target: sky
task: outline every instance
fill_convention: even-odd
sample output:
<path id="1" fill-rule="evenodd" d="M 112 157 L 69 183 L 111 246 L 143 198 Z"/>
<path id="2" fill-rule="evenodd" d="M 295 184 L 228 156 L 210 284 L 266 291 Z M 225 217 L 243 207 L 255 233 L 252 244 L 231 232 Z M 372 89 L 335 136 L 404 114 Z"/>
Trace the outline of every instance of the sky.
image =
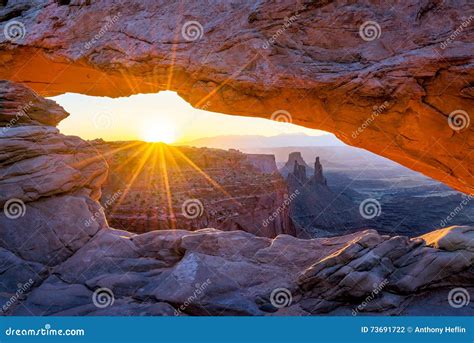
<path id="1" fill-rule="evenodd" d="M 198 138 L 225 135 L 256 135 L 273 136 L 284 134 L 304 133 L 313 136 L 324 134 L 324 131 L 309 129 L 286 123 L 282 123 L 265 119 L 225 115 L 196 109 L 179 97 L 175 92 L 164 91 L 157 94 L 141 94 L 119 98 L 95 97 L 69 93 L 50 98 L 57 102 L 69 112 L 70 116 L 62 121 L 58 126 L 62 133 L 70 135 L 76 135 L 86 139 L 101 138 L 108 141 L 121 140 L 131 140 L 162 141 L 166 143 L 184 143 Z"/>

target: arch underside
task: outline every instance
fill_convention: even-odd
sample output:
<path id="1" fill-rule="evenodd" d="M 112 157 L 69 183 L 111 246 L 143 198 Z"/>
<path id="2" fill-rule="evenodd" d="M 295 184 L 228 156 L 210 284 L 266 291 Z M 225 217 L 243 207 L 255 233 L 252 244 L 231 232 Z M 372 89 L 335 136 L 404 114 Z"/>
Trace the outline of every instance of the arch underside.
<path id="1" fill-rule="evenodd" d="M 26 35 L 19 41 L 11 42 L 2 37 L 0 56 L 0 77 L 29 86 L 44 97 L 70 92 L 113 97 L 173 90 L 195 107 L 226 114 L 270 118 L 276 111 L 287 111 L 293 124 L 329 131 L 348 144 L 360 147 L 393 160 L 411 169 L 421 172 L 465 193 L 473 193 L 474 185 L 472 152 L 474 145 L 473 124 L 454 131 L 449 124 L 449 115 L 457 110 L 468 115 L 473 107 L 474 68 L 471 53 L 474 49 L 473 30 L 468 27 L 451 40 L 470 4 L 461 2 L 425 7 L 415 1 L 394 5 L 389 12 L 385 4 L 369 13 L 364 3 L 348 8 L 329 1 L 307 5 L 289 2 L 280 4 L 260 3 L 257 7 L 250 3 L 238 7 L 229 2 L 207 8 L 191 4 L 185 9 L 181 3 L 156 2 L 133 6 L 105 5 L 99 1 L 91 4 L 86 2 L 76 6 L 60 6 L 56 3 L 23 5 L 20 12 L 10 5 L 0 10 L 3 18 L 22 20 L 26 28 Z M 366 41 L 359 34 L 359 26 L 368 18 L 381 23 L 381 33 L 378 39 Z M 186 40 L 181 31 L 183 24 L 191 19 L 202 24 L 202 36 L 195 40 Z M 404 13 L 396 16 L 390 13 Z"/>

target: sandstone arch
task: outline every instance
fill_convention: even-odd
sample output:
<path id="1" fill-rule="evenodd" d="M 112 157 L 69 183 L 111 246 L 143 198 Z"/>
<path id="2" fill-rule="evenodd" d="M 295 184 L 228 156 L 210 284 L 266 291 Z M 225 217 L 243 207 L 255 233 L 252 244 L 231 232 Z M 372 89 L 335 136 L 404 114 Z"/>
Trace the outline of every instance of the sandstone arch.
<path id="1" fill-rule="evenodd" d="M 194 106 L 217 112 L 268 118 L 277 110 L 289 111 L 293 123 L 332 132 L 344 141 L 382 155 L 467 193 L 474 193 L 473 161 L 474 123 L 454 131 L 448 124 L 448 116 L 455 110 L 472 116 L 474 73 L 472 53 L 474 47 L 472 7 L 468 1 L 408 1 L 373 5 L 370 1 L 360 1 L 356 4 L 331 1 L 271 3 L 250 1 L 246 3 L 214 2 L 207 6 L 198 3 L 158 1 L 122 5 L 101 1 L 75 0 L 66 5 L 56 1 L 37 3 L 10 1 L 0 8 L 0 29 L 13 21 L 21 22 L 24 35 L 13 41 L 3 34 L 0 39 L 0 78 L 26 84 L 44 96 L 70 92 L 116 97 L 143 92 L 156 92 L 167 89 L 176 91 Z M 368 21 L 375 21 L 380 27 L 380 38 L 368 41 L 360 38 L 359 27 Z M 203 28 L 196 39 L 182 35 L 183 24 L 197 21 Z"/>

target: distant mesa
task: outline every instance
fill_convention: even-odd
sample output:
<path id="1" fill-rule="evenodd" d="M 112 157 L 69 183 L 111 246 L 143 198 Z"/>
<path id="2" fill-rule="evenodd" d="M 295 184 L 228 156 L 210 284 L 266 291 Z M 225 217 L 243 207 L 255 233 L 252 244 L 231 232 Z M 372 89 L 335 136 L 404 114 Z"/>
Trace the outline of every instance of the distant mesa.
<path id="1" fill-rule="evenodd" d="M 305 177 L 306 175 L 306 171 L 308 171 L 311 169 L 304 160 L 302 156 L 301 152 L 291 152 L 288 157 L 288 161 L 285 164 L 280 170 L 281 175 L 286 178 L 290 173 L 294 171 L 295 167 L 295 163 L 296 165 L 304 167 L 305 171 Z"/>
<path id="2" fill-rule="evenodd" d="M 351 198 L 343 194 L 338 194 L 331 190 L 324 175 L 323 168 L 318 155 L 315 159 L 314 169 L 309 167 L 302 157 L 300 152 L 293 152 L 289 154 L 288 161 L 280 171 L 283 175 L 287 173 L 286 178 L 290 194 L 299 194 L 294 199 L 290 205 L 290 216 L 297 230 L 298 237 L 317 237 L 323 235 L 329 236 L 341 234 L 340 229 L 344 229 L 348 227 L 360 228 L 360 218 L 355 205 Z M 312 170 L 312 176 L 308 178 L 307 173 L 307 169 Z M 290 165 L 292 166 L 291 172 L 287 172 Z"/>
<path id="3" fill-rule="evenodd" d="M 269 154 L 245 154 L 247 162 L 248 162 L 255 168 L 259 171 L 266 174 L 277 173 L 278 173 L 278 169 L 276 164 L 275 155 Z"/>

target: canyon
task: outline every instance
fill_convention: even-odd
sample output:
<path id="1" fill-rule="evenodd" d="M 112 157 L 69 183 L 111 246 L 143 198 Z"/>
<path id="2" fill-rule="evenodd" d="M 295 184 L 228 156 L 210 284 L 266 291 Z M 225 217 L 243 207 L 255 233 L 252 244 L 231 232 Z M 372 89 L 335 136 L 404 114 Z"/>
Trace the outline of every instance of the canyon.
<path id="1" fill-rule="evenodd" d="M 267 232 L 234 230 L 243 225 L 236 219 L 227 224 L 204 217 L 195 224 L 220 228 L 196 227 L 170 214 L 171 220 L 150 216 L 151 228 L 136 233 L 114 227 L 124 220 L 129 224 L 131 212 L 112 213 L 131 183 L 127 172 L 125 188 L 119 192 L 107 190 L 108 174 L 119 168 L 109 149 L 124 151 L 122 144 L 89 141 L 61 134 L 55 125 L 69 115 L 61 106 L 43 97 L 70 92 L 113 97 L 172 89 L 193 106 L 227 114 L 286 120 L 298 125 L 330 131 L 345 142 L 384 156 L 471 196 L 474 189 L 473 165 L 474 127 L 468 120 L 474 101 L 473 29 L 470 25 L 452 39 L 451 35 L 470 18 L 471 2 L 410 1 L 372 5 L 370 1 L 342 4 L 333 1 L 216 3 L 213 7 L 162 1 L 122 4 L 103 0 L 39 1 L 1 1 L 0 7 L 0 101 L 0 287 L 1 315 L 470 315 L 474 314 L 474 303 L 468 301 L 461 306 L 453 306 L 452 292 L 462 287 L 465 300 L 474 292 L 474 225 L 444 227 L 413 237 L 385 234 L 369 229 L 337 236 L 306 239 L 294 237 L 289 223 L 270 225 Z M 238 161 L 247 171 L 221 186 L 247 205 L 269 212 L 284 198 L 282 179 L 273 173 L 274 165 L 267 157 L 247 156 L 237 151 L 212 153 L 226 163 Z M 377 21 L 380 32 L 375 39 L 365 40 L 359 28 L 368 21 Z M 203 176 L 196 170 L 189 174 L 190 191 L 199 191 Z M 197 38 L 185 36 L 183 26 L 191 21 L 200 23 Z M 141 183 L 147 178 L 166 187 L 165 173 L 134 178 Z M 14 22 L 24 31 L 13 39 L 5 34 L 7 24 Z M 319 190 L 327 187 L 316 162 L 313 177 Z M 178 214 L 186 193 L 174 203 L 168 199 L 168 210 Z M 274 191 L 258 189 L 252 182 L 258 174 L 260 184 L 276 186 Z M 203 205 L 222 212 L 228 207 L 203 199 Z M 258 194 L 271 192 L 271 202 L 252 198 L 254 188 Z M 198 160 L 202 153 L 191 148 L 185 153 Z M 108 300 L 105 305 L 96 300 L 105 290 Z M 258 213 L 243 219 L 245 225 L 254 220 Z M 452 114 L 464 116 L 461 123 Z M 206 170 L 204 157 L 199 163 Z"/>
<path id="2" fill-rule="evenodd" d="M 287 163 L 282 167 L 281 171 L 282 175 L 286 175 L 289 191 L 291 193 L 298 192 L 298 197 L 291 203 L 290 210 L 290 214 L 299 232 L 303 232 L 309 237 L 333 236 L 359 230 L 365 228 L 363 219 L 359 212 L 358 204 L 350 197 L 343 193 L 336 193 L 328 186 L 319 157 L 316 157 L 314 165 L 312 169 L 307 165 L 299 152 L 290 153 Z M 307 171 L 312 171 L 312 176 L 308 178 Z M 293 171 L 288 170 L 290 164 L 293 164 Z"/>
<path id="3" fill-rule="evenodd" d="M 441 183 L 399 165 L 391 161 L 362 150 L 348 146 L 317 147 L 251 148 L 251 152 L 274 153 L 282 175 L 289 181 L 289 193 L 299 190 L 300 194 L 291 204 L 290 210 L 292 219 L 296 225 L 299 232 L 304 232 L 313 238 L 343 235 L 369 228 L 374 229 L 383 234 L 391 235 L 395 234 L 414 237 L 425 234 L 435 228 L 453 225 L 471 225 L 474 221 L 474 208 L 471 195 L 458 192 Z M 318 178 L 321 182 L 312 183 L 310 177 L 316 170 L 305 162 L 320 156 Z M 376 206 L 376 211 L 366 219 L 362 216 L 360 208 L 362 203 L 370 201 Z M 296 181 L 287 179 L 294 168 L 295 163 L 302 169 Z"/>
<path id="4" fill-rule="evenodd" d="M 216 149 L 168 146 L 163 144 L 95 141 L 91 143 L 106 160 L 109 166 L 109 175 L 102 188 L 101 204 L 105 207 L 105 213 L 112 227 L 138 233 L 161 229 L 176 228 L 188 230 L 210 227 L 224 231 L 241 230 L 252 233 L 258 236 L 273 238 L 279 234 L 296 234 L 288 213 L 289 208 L 282 208 L 280 213 L 267 225 L 262 225 L 283 203 L 288 192 L 284 179 L 279 175 L 274 157 L 270 155 L 244 154 L 236 150 L 225 151 Z"/>
<path id="5" fill-rule="evenodd" d="M 330 238 L 301 239 L 281 233 L 273 238 L 261 237 L 240 230 L 224 231 L 211 228 L 202 228 L 192 231 L 179 229 L 155 230 L 139 234 L 110 227 L 99 202 L 102 186 L 106 181 L 109 155 L 100 152 L 104 142 L 87 142 L 77 137 L 61 135 L 53 125 L 68 114 L 54 102 L 40 97 L 26 87 L 3 80 L 0 88 L 2 103 L 0 120 L 3 124 L 0 139 L 1 205 L 5 209 L 0 215 L 0 276 L 0 298 L 3 302 L 2 315 L 312 315 L 322 314 L 343 315 L 373 314 L 416 315 L 444 314 L 470 315 L 474 309 L 471 303 L 459 308 L 448 305 L 448 293 L 455 287 L 464 286 L 467 292 L 473 292 L 474 230 L 473 226 L 453 226 L 413 238 L 382 235 L 372 229 Z M 317 160 L 314 180 L 320 185 L 326 184 Z M 17 116 L 22 120 L 13 122 L 12 115 L 24 102 L 31 105 Z M 369 302 L 363 300 L 375 290 L 378 294 Z M 242 160 L 243 154 L 232 151 L 226 153 Z M 106 292 L 106 304 L 100 303 L 100 292 Z M 273 292 L 283 290 L 277 303 Z M 255 166 L 247 161 L 249 167 L 255 173 Z"/>

